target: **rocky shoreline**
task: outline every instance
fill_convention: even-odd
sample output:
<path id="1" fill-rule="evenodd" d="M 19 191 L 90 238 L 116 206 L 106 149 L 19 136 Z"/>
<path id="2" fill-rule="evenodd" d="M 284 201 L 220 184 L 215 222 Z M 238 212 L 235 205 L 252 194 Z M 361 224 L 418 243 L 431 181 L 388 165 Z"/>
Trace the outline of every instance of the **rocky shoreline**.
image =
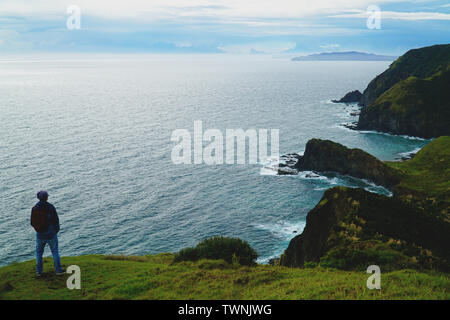
<path id="1" fill-rule="evenodd" d="M 332 102 L 337 103 L 358 103 L 360 102 L 362 97 L 362 93 L 358 90 L 354 90 L 356 91 L 352 91 L 346 94 L 345 95 L 345 96 L 338 100 L 332 100 Z"/>
<path id="2" fill-rule="evenodd" d="M 304 155 L 292 154 L 288 156 L 291 171 L 313 170 L 317 172 L 332 171 L 359 177 L 379 183 L 393 190 L 393 198 L 369 192 L 359 188 L 335 187 L 327 190 L 315 208 L 308 213 L 305 228 L 301 234 L 292 239 L 288 247 L 280 258 L 271 261 L 272 264 L 279 264 L 287 266 L 302 267 L 307 263 L 320 263 L 326 266 L 348 269 L 357 269 L 368 263 L 379 264 L 386 268 L 395 269 L 406 267 L 411 268 L 436 268 L 450 271 L 449 253 L 445 246 L 450 242 L 449 198 L 434 196 L 441 201 L 428 202 L 433 192 L 415 188 L 414 183 L 419 182 L 429 176 L 434 169 L 434 164 L 429 168 L 430 172 L 425 171 L 420 174 L 405 174 L 424 160 L 435 162 L 440 160 L 450 148 L 450 137 L 442 137 L 430 143 L 421 150 L 415 158 L 399 163 L 385 163 L 359 149 L 350 149 L 332 141 L 313 139 L 308 142 Z M 433 173 L 437 176 L 442 175 L 439 171 Z M 450 160 L 446 159 L 445 168 Z M 440 178 L 447 181 L 445 175 Z"/>
<path id="3" fill-rule="evenodd" d="M 282 175 L 289 174 L 296 174 L 301 171 L 324 172 L 335 172 L 343 175 L 347 175 L 362 179 L 365 179 L 387 188 L 391 187 L 397 183 L 399 179 L 394 171 L 379 160 L 371 155 L 360 149 L 350 149 L 338 143 L 328 140 L 312 139 L 306 144 L 306 148 L 303 156 L 298 154 L 288 154 L 282 157 L 283 163 L 279 165 L 278 174 Z M 315 176 L 315 173 L 310 174 Z"/>
<path id="4" fill-rule="evenodd" d="M 349 92 L 339 100 L 331 100 L 336 103 L 357 103 L 362 107 L 357 124 L 348 124 L 349 129 L 364 130 L 373 130 L 393 134 L 415 136 L 428 139 L 450 134 L 450 93 L 448 89 L 450 85 L 450 44 L 444 44 L 410 50 L 391 64 L 387 70 L 373 79 L 362 93 L 357 90 Z"/>
<path id="5" fill-rule="evenodd" d="M 393 191 L 392 197 L 371 193 L 359 188 L 335 187 L 327 190 L 317 205 L 307 215 L 305 228 L 301 234 L 293 238 L 282 256 L 270 263 L 294 267 L 319 264 L 323 266 L 341 269 L 363 269 L 372 264 L 380 265 L 385 270 L 408 268 L 450 271 L 450 253 L 447 247 L 450 242 L 450 178 L 448 170 L 450 166 L 450 84 L 450 43 L 411 50 L 391 64 L 389 68 L 370 82 L 364 92 L 352 91 L 339 100 L 331 100 L 336 103 L 358 103 L 361 108 L 357 122 L 344 124 L 346 128 L 354 130 L 369 130 L 427 138 L 437 138 L 421 149 L 402 154 L 392 162 L 384 162 L 360 149 L 350 149 L 338 143 L 328 140 L 312 139 L 307 143 L 304 154 L 288 154 L 282 157 L 277 170 L 279 175 L 296 174 L 302 171 L 309 171 L 311 175 L 326 172 L 333 172 L 371 181 Z"/>

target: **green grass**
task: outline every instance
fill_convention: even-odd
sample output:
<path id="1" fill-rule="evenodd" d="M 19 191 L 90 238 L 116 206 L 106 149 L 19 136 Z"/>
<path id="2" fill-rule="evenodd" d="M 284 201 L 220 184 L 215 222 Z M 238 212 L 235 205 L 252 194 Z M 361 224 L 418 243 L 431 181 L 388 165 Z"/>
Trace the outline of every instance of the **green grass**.
<path id="1" fill-rule="evenodd" d="M 432 76 L 424 79 L 412 76 L 398 82 L 387 90 L 376 99 L 373 103 L 362 109 L 361 113 L 360 122 L 363 128 L 366 127 L 397 134 L 405 134 L 414 135 L 427 138 L 436 137 L 449 134 L 450 126 L 450 92 L 448 89 L 450 81 L 450 64 L 443 66 L 444 70 L 439 71 Z"/>
<path id="2" fill-rule="evenodd" d="M 395 187 L 402 193 L 403 198 L 407 199 L 409 192 L 421 194 L 425 197 L 427 202 L 441 210 L 442 215 L 449 219 L 450 195 L 450 136 L 444 136 L 434 140 L 425 146 L 413 159 L 403 162 L 386 162 L 386 164 L 398 171 L 402 176 L 400 184 Z"/>
<path id="3" fill-rule="evenodd" d="M 369 105 L 398 82 L 412 76 L 417 77 L 422 79 L 427 78 L 438 72 L 443 70 L 450 62 L 450 44 L 445 44 L 441 45 L 437 45 L 410 50 L 393 62 L 389 68 L 370 82 L 364 93 L 366 96 L 365 104 Z"/>
<path id="4" fill-rule="evenodd" d="M 94 255 L 62 258 L 62 263 L 66 266 L 76 264 L 81 268 L 81 290 L 70 290 L 66 288 L 66 280 L 68 276 L 58 276 L 54 274 L 51 258 L 45 258 L 43 277 L 39 278 L 34 277 L 34 260 L 15 264 L 0 268 L 0 299 L 450 299 L 450 280 L 448 274 L 432 273 L 425 273 L 409 270 L 403 270 L 381 274 L 381 290 L 369 290 L 366 286 L 366 281 L 369 275 L 364 272 L 351 272 L 319 267 L 300 269 L 265 265 L 251 266 L 234 266 L 220 260 L 202 260 L 195 262 L 173 263 L 174 254 L 159 254 L 151 256 L 108 256 Z"/>

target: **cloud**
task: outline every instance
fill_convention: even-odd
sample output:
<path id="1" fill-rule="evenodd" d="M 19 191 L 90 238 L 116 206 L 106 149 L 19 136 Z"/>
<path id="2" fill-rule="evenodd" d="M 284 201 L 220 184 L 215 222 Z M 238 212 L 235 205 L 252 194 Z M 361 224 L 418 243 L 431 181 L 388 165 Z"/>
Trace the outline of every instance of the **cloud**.
<path id="1" fill-rule="evenodd" d="M 366 8 L 374 0 L 317 0 L 313 1 L 307 0 L 219 0 L 141 0 L 113 1 L 107 0 L 73 0 L 73 4 L 79 6 L 84 14 L 113 19 L 120 18 L 165 19 L 180 17 L 207 17 L 224 19 L 233 17 L 262 18 L 297 18 L 314 15 L 318 15 L 335 13 L 341 10 L 348 10 L 358 8 Z M 70 4 L 59 0 L 2 0 L 0 4 L 0 11 L 7 14 L 30 15 L 55 14 L 65 14 L 66 7 Z M 402 0 L 378 0 L 377 4 L 393 2 L 402 2 Z"/>
<path id="2" fill-rule="evenodd" d="M 335 50 L 339 48 L 341 46 L 338 44 L 328 44 L 326 45 L 322 45 L 318 46 L 322 49 L 327 50 Z"/>
<path id="3" fill-rule="evenodd" d="M 450 20 L 450 14 L 445 13 L 433 12 L 407 12 L 385 11 L 381 11 L 381 19 L 408 20 Z M 369 17 L 370 13 L 362 10 L 353 10 L 347 13 L 329 16 L 335 18 L 365 18 Z"/>
<path id="4" fill-rule="evenodd" d="M 377 32 L 368 33 L 365 22 L 354 18 L 368 18 L 365 10 L 375 0 L 163 0 L 129 0 L 125 1 L 93 0 L 0 0 L 0 29 L 1 49 L 10 51 L 27 47 L 38 50 L 53 50 L 158 51 L 195 52 L 199 51 L 254 52 L 278 53 L 288 49 L 305 51 L 357 49 L 364 45 L 366 38 L 371 37 L 370 44 L 375 47 L 383 45 L 389 50 L 394 42 L 396 51 L 421 43 L 446 42 L 449 32 L 445 22 L 431 22 L 434 28 L 417 30 L 417 24 L 399 22 L 397 28 L 389 33 Z M 383 9 L 382 18 L 405 20 L 449 20 L 449 13 L 429 12 L 399 12 L 405 10 L 426 11 L 421 1 L 408 2 L 404 0 L 378 0 L 374 2 Z M 66 29 L 67 7 L 73 3 L 81 8 L 81 30 L 71 31 Z M 446 3 L 441 1 L 430 11 L 447 11 L 439 5 Z"/>

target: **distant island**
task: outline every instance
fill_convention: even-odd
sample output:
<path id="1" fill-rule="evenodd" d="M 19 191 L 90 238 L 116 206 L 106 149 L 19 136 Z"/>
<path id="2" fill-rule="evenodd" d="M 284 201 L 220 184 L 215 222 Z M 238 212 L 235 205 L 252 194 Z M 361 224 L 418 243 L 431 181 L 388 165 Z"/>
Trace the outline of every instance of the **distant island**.
<path id="1" fill-rule="evenodd" d="M 290 60 L 294 61 L 393 61 L 398 57 L 392 56 L 378 55 L 374 54 L 354 51 L 349 51 L 345 52 L 328 52 L 313 54 L 308 55 L 304 56 L 295 57 Z"/>

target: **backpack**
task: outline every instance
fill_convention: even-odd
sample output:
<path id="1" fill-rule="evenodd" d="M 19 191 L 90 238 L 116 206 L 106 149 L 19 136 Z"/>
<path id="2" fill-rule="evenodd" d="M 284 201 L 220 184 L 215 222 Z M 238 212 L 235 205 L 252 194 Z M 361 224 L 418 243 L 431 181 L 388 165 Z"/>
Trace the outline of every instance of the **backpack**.
<path id="1" fill-rule="evenodd" d="M 31 224 L 35 230 L 36 232 L 41 233 L 45 232 L 48 228 L 49 223 L 47 213 L 47 209 L 45 208 L 37 208 L 35 205 L 32 209 L 31 218 Z"/>

